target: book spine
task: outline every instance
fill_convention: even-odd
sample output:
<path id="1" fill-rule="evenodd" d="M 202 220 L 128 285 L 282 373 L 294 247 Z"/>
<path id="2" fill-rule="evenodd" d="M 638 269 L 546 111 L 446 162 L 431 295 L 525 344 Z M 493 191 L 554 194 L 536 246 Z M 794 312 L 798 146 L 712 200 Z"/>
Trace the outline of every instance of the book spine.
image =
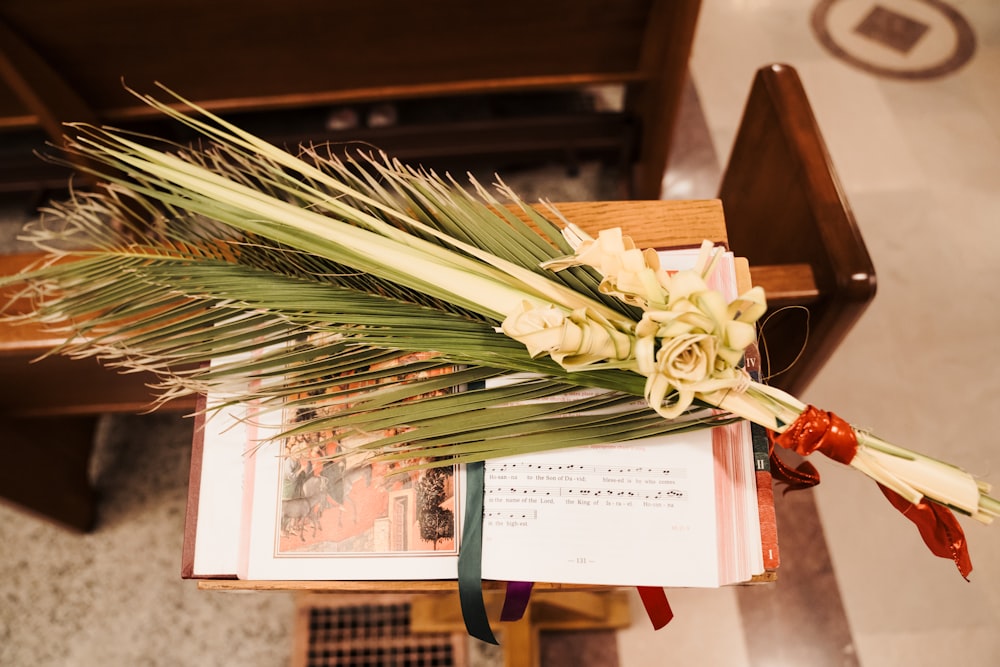
<path id="1" fill-rule="evenodd" d="M 765 427 L 751 423 L 751 437 L 753 450 L 764 566 L 766 571 L 776 571 L 780 564 L 780 556 L 778 547 L 776 514 L 774 504 L 773 484 L 770 467 L 770 454 L 768 438 Z M 745 367 L 753 380 L 760 381 L 761 373 L 761 360 L 758 345 L 752 344 L 745 353 Z"/>

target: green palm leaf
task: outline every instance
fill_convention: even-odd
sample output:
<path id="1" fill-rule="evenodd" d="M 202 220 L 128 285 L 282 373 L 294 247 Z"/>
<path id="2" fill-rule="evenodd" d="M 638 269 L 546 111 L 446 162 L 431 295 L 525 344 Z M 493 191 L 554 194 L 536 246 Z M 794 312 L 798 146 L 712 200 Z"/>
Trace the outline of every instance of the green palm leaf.
<path id="1" fill-rule="evenodd" d="M 284 438 L 353 439 L 362 455 L 436 465 L 713 426 L 731 417 L 699 413 L 698 403 L 676 418 L 681 406 L 664 377 L 649 369 L 651 346 L 677 342 L 665 333 L 639 334 L 637 324 L 651 314 L 599 290 L 603 276 L 575 260 L 556 272 L 541 269 L 572 252 L 553 220 L 523 203 L 501 183 L 495 195 L 471 179 L 467 185 L 372 154 L 339 159 L 314 147 L 292 156 L 175 95 L 197 113 L 190 116 L 148 96 L 144 101 L 197 132 L 205 145 L 180 146 L 112 129 L 78 125 L 62 163 L 83 164 L 106 184 L 49 206 L 25 237 L 50 253 L 47 261 L 22 275 L 0 278 L 0 289 L 17 284 L 37 304 L 33 313 L 8 319 L 42 322 L 67 336 L 55 353 L 95 358 L 123 371 L 151 371 L 164 400 L 183 394 L 208 393 L 217 399 L 210 410 L 248 402 L 284 415 Z M 1000 506 L 972 476 L 854 429 L 861 449 L 851 464 L 915 504 L 925 496 L 986 521 L 1000 514 Z M 702 387 L 685 395 L 781 432 L 808 408 L 796 398 L 762 384 L 717 389 L 713 368 Z M 496 332 L 510 317 L 551 312 L 574 326 L 580 316 L 588 326 L 579 337 L 599 337 L 604 347 L 595 355 L 584 341 L 560 342 L 557 352 L 570 358 L 569 371 L 547 354 L 532 357 L 523 342 Z M 700 321 L 727 322 L 723 337 L 744 341 L 754 318 L 700 295 Z M 653 294 L 657 318 L 669 314 L 646 265 L 639 291 Z M 532 379 L 511 384 L 492 382 L 509 373 L 528 373 Z M 742 343 L 728 351 L 725 372 L 732 371 Z"/>
<path id="2" fill-rule="evenodd" d="M 288 421 L 283 437 L 328 433 L 328 438 L 401 426 L 406 435 L 381 438 L 363 446 L 374 455 L 453 462 L 540 448 L 542 434 L 560 430 L 559 444 L 582 444 L 659 433 L 702 423 L 698 417 L 668 424 L 642 403 L 643 377 L 617 368 L 570 373 L 547 357 L 532 358 L 521 343 L 496 334 L 496 326 L 516 299 L 543 299 L 595 310 L 627 327 L 639 311 L 598 291 L 600 276 L 584 266 L 552 274 L 538 265 L 571 252 L 555 224 L 499 185 L 498 192 L 524 213 L 530 225 L 474 180 L 465 185 L 376 156 L 359 155 L 343 160 L 310 148 L 299 158 L 278 150 L 213 116 L 189 117 L 151 100 L 153 104 L 206 136 L 208 148 L 167 146 L 168 153 L 146 146 L 155 139 L 81 125 L 69 150 L 88 157 L 94 173 L 109 183 L 99 191 L 74 193 L 69 200 L 51 205 L 26 236 L 62 260 L 34 271 L 25 284 L 38 304 L 34 317 L 60 328 L 68 339 L 57 351 L 74 357 L 92 356 L 121 371 L 153 371 L 162 400 L 197 392 L 219 397 L 213 409 L 253 401 L 262 410 L 280 410 Z M 539 379 L 514 386 L 484 388 L 481 383 L 511 372 L 530 373 Z M 582 386 L 607 392 L 587 399 L 562 398 Z M 616 418 L 586 413 L 599 405 L 617 407 Z M 442 289 L 440 272 L 454 272 L 455 287 Z M 468 392 L 448 391 L 461 384 Z"/>

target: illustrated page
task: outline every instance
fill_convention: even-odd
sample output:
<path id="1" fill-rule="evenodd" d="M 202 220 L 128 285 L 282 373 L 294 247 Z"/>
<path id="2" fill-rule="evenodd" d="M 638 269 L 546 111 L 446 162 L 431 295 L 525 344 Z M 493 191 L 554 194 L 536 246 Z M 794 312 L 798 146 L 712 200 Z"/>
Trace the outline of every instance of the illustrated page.
<path id="1" fill-rule="evenodd" d="M 374 433 L 318 431 L 265 442 L 251 460 L 252 493 L 246 547 L 245 578 L 329 579 L 337 580 L 455 578 L 462 491 L 461 471 L 453 466 L 400 472 L 401 463 L 371 462 L 358 448 L 378 436 L 398 434 L 399 429 Z M 308 410 L 311 417 L 334 416 L 342 402 L 320 400 L 298 410 Z M 346 377 L 332 389 L 350 391 L 369 386 Z M 395 377 L 398 382 L 445 372 L 437 370 Z M 260 417 L 262 427 L 273 414 Z"/>

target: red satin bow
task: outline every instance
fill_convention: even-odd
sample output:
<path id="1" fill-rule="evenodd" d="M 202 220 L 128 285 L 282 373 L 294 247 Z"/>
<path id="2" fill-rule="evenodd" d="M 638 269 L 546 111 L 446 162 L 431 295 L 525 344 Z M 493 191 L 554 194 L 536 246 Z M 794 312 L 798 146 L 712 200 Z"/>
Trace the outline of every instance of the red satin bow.
<path id="1" fill-rule="evenodd" d="M 856 454 L 858 445 L 854 431 L 848 423 L 832 413 L 819 410 L 810 404 L 802 413 L 785 431 L 773 438 L 776 444 L 806 456 L 817 450 L 833 459 L 848 465 Z"/>
<path id="2" fill-rule="evenodd" d="M 846 421 L 829 412 L 822 411 L 810 405 L 802 413 L 781 435 L 768 431 L 772 477 L 788 486 L 784 492 L 816 486 L 820 480 L 818 472 L 808 461 L 793 469 L 781 460 L 774 448 L 776 444 L 804 456 L 818 451 L 839 462 L 849 464 L 856 454 L 858 445 L 854 431 Z M 967 579 L 972 567 L 964 532 L 950 509 L 925 498 L 915 504 L 879 484 L 880 489 L 893 506 L 916 525 L 926 545 L 935 555 L 953 560 L 962 576 Z"/>

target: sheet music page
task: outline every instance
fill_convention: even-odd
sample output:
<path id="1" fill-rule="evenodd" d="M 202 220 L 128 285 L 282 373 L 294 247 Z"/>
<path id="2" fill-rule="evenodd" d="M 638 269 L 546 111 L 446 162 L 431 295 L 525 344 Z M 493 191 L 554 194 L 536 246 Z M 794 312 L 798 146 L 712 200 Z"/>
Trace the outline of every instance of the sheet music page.
<path id="1" fill-rule="evenodd" d="M 493 460 L 486 463 L 483 559 L 483 577 L 506 580 L 591 584 L 713 587 L 720 585 L 719 576 L 712 431 L 702 430 L 690 433 L 644 439 L 619 444 L 599 445 Z"/>
<path id="2" fill-rule="evenodd" d="M 590 584 L 713 587 L 744 580 L 759 570 L 754 563 L 733 567 L 732 551 L 741 548 L 747 532 L 745 522 L 756 532 L 755 543 L 760 544 L 755 511 L 749 517 L 738 513 L 747 510 L 738 501 L 724 503 L 726 525 L 720 525 L 719 504 L 747 491 L 737 480 L 728 479 L 736 468 L 723 459 L 734 455 L 752 468 L 752 451 L 732 452 L 734 432 L 707 429 L 620 443 L 553 451 L 486 462 L 483 561 L 483 577 L 505 580 Z M 730 298 L 736 297 L 735 273 L 732 253 L 724 253 L 708 284 Z M 660 251 L 661 266 L 669 271 L 690 268 L 698 257 L 698 249 Z"/>

